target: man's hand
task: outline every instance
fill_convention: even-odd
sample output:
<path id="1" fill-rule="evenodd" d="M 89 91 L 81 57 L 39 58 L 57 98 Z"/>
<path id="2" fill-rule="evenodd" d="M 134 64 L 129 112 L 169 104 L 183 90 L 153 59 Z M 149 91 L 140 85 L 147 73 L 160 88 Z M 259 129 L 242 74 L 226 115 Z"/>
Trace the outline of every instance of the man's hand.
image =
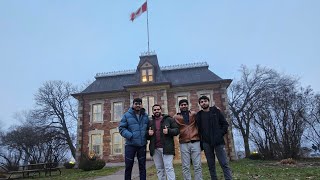
<path id="1" fill-rule="evenodd" d="M 163 134 L 168 134 L 168 130 L 166 125 L 165 128 L 163 130 Z"/>
<path id="2" fill-rule="evenodd" d="M 149 136 L 153 136 L 154 132 L 151 127 L 150 127 L 148 131 Z"/>

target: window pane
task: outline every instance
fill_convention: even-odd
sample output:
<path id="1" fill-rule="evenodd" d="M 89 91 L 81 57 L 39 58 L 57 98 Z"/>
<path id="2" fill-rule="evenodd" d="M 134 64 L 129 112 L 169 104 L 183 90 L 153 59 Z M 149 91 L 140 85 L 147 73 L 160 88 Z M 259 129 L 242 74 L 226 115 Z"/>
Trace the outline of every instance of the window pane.
<path id="1" fill-rule="evenodd" d="M 114 133 L 113 140 L 114 144 L 120 144 L 122 139 L 119 133 Z"/>
<path id="2" fill-rule="evenodd" d="M 94 104 L 93 107 L 93 112 L 96 113 L 100 113 L 101 111 L 101 104 Z"/>
<path id="3" fill-rule="evenodd" d="M 113 136 L 113 153 L 117 154 L 118 153 L 122 153 L 122 138 L 119 133 L 114 133 Z"/>
<path id="4" fill-rule="evenodd" d="M 93 117 L 94 117 L 93 120 L 94 121 L 102 121 L 101 113 L 95 113 Z"/>
<path id="5" fill-rule="evenodd" d="M 141 78 L 142 82 L 147 82 L 147 70 L 143 69 L 145 70 L 141 70 Z"/>
<path id="6" fill-rule="evenodd" d="M 147 114 L 149 114 L 148 109 L 148 97 L 146 96 L 142 98 L 142 103 L 143 107 L 146 111 Z"/>
<path id="7" fill-rule="evenodd" d="M 101 154 L 100 148 L 101 146 L 102 141 L 101 143 L 101 138 L 102 138 L 100 134 L 94 134 L 92 135 L 91 136 L 91 142 L 92 152 L 93 150 L 95 154 Z"/>
<path id="8" fill-rule="evenodd" d="M 94 134 L 96 135 L 92 135 L 92 144 L 98 145 L 101 144 L 101 135 L 99 134 Z"/>
<path id="9" fill-rule="evenodd" d="M 148 108 L 149 112 L 148 115 L 152 115 L 150 114 L 149 113 L 153 112 L 152 111 L 152 106 L 156 103 L 154 101 L 154 97 L 153 96 L 149 96 L 149 107 Z"/>
<path id="10" fill-rule="evenodd" d="M 143 108 L 145 108 L 147 114 L 150 115 L 151 115 L 152 111 L 152 107 L 155 103 L 155 98 L 152 96 L 146 96 L 142 98 Z"/>
<path id="11" fill-rule="evenodd" d="M 151 75 L 148 76 L 148 81 L 153 81 L 153 76 Z"/>
<path id="12" fill-rule="evenodd" d="M 115 153 L 121 153 L 122 152 L 121 147 L 121 145 L 115 145 L 114 152 Z"/>
<path id="13" fill-rule="evenodd" d="M 113 104 L 113 121 L 120 121 L 123 113 L 123 103 L 121 102 L 116 102 L 114 103 Z"/>
<path id="14" fill-rule="evenodd" d="M 147 82 L 147 76 L 145 75 L 146 76 L 142 76 L 142 82 Z"/>
<path id="15" fill-rule="evenodd" d="M 147 111 L 145 112 L 149 115 L 151 115 L 152 111 L 152 106 L 153 106 L 155 102 L 154 101 L 154 97 L 152 96 L 144 96 L 146 97 L 142 97 L 142 102 L 143 108 Z"/>
<path id="16" fill-rule="evenodd" d="M 94 104 L 92 107 L 92 112 L 93 110 L 92 115 L 92 121 L 102 121 L 102 105 L 100 104 Z"/>
<path id="17" fill-rule="evenodd" d="M 93 150 L 95 154 L 100 154 L 100 145 L 94 145 L 92 146 L 92 150 Z"/>
<path id="18" fill-rule="evenodd" d="M 152 69 L 148 69 L 148 75 L 150 76 L 151 75 L 152 77 L 153 73 Z"/>

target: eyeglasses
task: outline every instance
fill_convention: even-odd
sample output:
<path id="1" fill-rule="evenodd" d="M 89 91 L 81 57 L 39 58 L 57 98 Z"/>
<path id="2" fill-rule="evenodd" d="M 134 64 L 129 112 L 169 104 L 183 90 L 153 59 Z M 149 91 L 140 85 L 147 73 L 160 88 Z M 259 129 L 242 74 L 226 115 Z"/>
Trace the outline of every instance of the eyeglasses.
<path id="1" fill-rule="evenodd" d="M 153 111 L 161 111 L 161 109 L 153 109 Z"/>
<path id="2" fill-rule="evenodd" d="M 140 105 L 143 104 L 139 102 L 135 102 L 134 105 Z"/>

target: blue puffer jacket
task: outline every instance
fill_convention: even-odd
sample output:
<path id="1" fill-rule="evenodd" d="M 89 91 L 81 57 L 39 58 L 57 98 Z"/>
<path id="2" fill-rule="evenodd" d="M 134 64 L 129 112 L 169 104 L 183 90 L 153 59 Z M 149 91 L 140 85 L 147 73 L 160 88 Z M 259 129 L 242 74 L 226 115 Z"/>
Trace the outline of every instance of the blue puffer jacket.
<path id="1" fill-rule="evenodd" d="M 133 109 L 131 107 L 123 116 L 119 125 L 119 129 L 120 133 L 126 140 L 126 144 L 129 145 L 138 146 L 142 146 L 146 145 L 147 141 L 146 134 L 147 136 L 147 131 L 149 120 L 148 116 L 145 112 L 145 109 L 141 108 L 140 113 L 141 111 L 139 119 L 137 117 Z"/>

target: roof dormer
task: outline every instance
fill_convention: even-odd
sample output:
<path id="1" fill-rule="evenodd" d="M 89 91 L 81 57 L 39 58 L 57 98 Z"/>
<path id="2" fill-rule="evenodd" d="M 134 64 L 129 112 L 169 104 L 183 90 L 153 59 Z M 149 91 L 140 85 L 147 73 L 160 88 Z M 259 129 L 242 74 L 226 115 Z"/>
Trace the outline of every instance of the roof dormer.
<path id="1" fill-rule="evenodd" d="M 154 70 L 154 66 L 150 63 L 147 61 L 141 66 L 140 67 L 140 72 L 141 82 L 143 83 L 154 82 L 154 73 L 155 75 Z"/>

